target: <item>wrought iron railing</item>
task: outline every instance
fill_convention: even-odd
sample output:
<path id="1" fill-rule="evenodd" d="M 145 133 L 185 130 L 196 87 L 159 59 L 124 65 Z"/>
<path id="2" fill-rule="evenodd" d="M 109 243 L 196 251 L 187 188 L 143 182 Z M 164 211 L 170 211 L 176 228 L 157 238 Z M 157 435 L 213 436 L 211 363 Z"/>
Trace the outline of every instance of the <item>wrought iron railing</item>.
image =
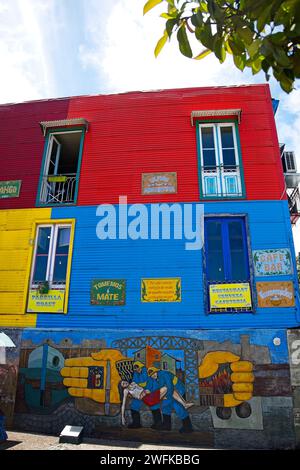
<path id="1" fill-rule="evenodd" d="M 75 198 L 76 178 L 76 174 L 60 174 L 58 175 L 44 175 L 42 181 L 41 191 L 40 196 L 40 202 L 42 203 L 51 205 L 58 204 L 74 203 Z"/>
<path id="2" fill-rule="evenodd" d="M 296 223 L 300 216 L 300 194 L 298 186 L 295 189 L 294 187 L 292 191 L 287 190 L 288 202 L 290 213 L 291 219 L 291 223 L 294 224 Z"/>
<path id="3" fill-rule="evenodd" d="M 223 165 L 215 165 L 213 166 L 203 166 L 201 170 L 202 172 L 202 177 L 203 195 L 207 197 L 211 196 L 214 197 L 237 197 L 242 196 L 242 187 L 241 183 L 240 170 L 238 165 L 225 166 Z"/>

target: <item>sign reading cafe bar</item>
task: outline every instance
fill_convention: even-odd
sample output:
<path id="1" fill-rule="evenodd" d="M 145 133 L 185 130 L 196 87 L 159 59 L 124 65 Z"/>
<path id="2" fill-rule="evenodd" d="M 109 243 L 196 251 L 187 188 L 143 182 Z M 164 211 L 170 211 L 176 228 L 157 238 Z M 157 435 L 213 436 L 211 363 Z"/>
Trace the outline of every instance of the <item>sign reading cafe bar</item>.
<path id="1" fill-rule="evenodd" d="M 231 310 L 236 308 L 249 310 L 252 308 L 250 287 L 249 283 L 235 283 L 231 284 L 211 284 L 209 287 L 209 292 L 210 312 Z"/>
<path id="2" fill-rule="evenodd" d="M 257 250 L 253 251 L 253 257 L 256 277 L 257 276 L 289 275 L 292 274 L 292 269 L 291 254 L 289 249 L 284 248 L 281 249 Z"/>
<path id="3" fill-rule="evenodd" d="M 99 279 L 97 280 L 92 280 L 91 293 L 91 305 L 125 305 L 125 294 L 126 280 L 109 280 Z"/>

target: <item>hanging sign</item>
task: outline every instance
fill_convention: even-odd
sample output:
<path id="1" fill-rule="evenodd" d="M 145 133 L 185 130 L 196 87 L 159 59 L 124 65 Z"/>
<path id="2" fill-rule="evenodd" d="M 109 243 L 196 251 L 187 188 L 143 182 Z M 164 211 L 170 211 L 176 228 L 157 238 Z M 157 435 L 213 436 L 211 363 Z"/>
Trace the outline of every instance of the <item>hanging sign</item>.
<path id="1" fill-rule="evenodd" d="M 31 290 L 29 291 L 27 312 L 34 313 L 63 313 L 64 305 L 65 291 L 56 289 L 50 289 L 47 294 L 42 294 L 37 290 Z"/>
<path id="2" fill-rule="evenodd" d="M 222 311 L 228 309 L 240 308 L 244 308 L 248 310 L 252 308 L 251 297 L 251 292 L 249 283 L 234 283 L 230 284 L 211 284 L 209 287 L 209 291 L 210 311 Z"/>
<path id="3" fill-rule="evenodd" d="M 19 197 L 20 190 L 22 181 L 21 180 L 18 180 L 14 181 L 0 181 L 0 199 L 5 198 Z"/>
<path id="4" fill-rule="evenodd" d="M 284 282 L 258 282 L 256 283 L 258 302 L 258 306 L 263 308 L 272 307 L 291 307 L 295 305 L 294 295 L 294 291 L 293 282 L 289 281 Z"/>
<path id="5" fill-rule="evenodd" d="M 292 269 L 291 254 L 289 249 L 284 248 L 282 249 L 258 250 L 253 251 L 253 256 L 255 271 L 255 276 L 265 276 L 284 275 L 288 275 L 292 274 Z"/>
<path id="6" fill-rule="evenodd" d="M 97 280 L 92 280 L 91 293 L 91 305 L 125 305 L 125 294 L 126 280 L 109 280 L 99 279 Z"/>
<path id="7" fill-rule="evenodd" d="M 181 278 L 156 278 L 152 279 L 141 279 L 141 302 L 181 302 Z"/>
<path id="8" fill-rule="evenodd" d="M 165 172 L 161 173 L 142 173 L 142 195 L 154 194 L 173 193 L 177 193 L 177 172 Z"/>

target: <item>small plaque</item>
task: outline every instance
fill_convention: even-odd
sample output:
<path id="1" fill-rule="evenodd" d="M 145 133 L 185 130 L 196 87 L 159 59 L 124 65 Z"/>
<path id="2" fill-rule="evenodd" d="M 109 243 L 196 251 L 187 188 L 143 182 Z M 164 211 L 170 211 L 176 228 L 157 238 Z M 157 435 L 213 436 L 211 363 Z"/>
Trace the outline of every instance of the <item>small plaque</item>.
<path id="1" fill-rule="evenodd" d="M 172 194 L 177 193 L 177 172 L 165 172 L 161 173 L 142 173 L 142 195 L 165 194 Z"/>

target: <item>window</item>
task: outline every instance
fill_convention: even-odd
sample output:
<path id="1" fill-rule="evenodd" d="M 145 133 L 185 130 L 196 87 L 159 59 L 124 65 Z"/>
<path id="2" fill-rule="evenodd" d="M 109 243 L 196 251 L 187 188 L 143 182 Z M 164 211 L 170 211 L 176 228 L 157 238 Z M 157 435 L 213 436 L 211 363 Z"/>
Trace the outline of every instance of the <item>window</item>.
<path id="1" fill-rule="evenodd" d="M 38 203 L 44 205 L 73 204 L 76 202 L 81 156 L 83 144 L 84 130 L 80 128 L 75 130 L 53 131 L 48 133 L 45 145 L 45 154 L 40 183 L 40 188 L 38 198 Z"/>
<path id="2" fill-rule="evenodd" d="M 37 288 L 48 281 L 49 289 L 64 289 L 66 284 L 68 262 L 70 247 L 70 241 L 71 225 L 41 225 L 37 227 L 36 243 L 33 260 L 31 280 L 30 285 L 31 289 Z"/>
<path id="3" fill-rule="evenodd" d="M 200 174 L 202 193 L 203 197 L 211 198 L 218 197 L 243 197 L 240 162 L 238 149 L 236 129 L 234 123 L 220 122 L 222 123 L 199 123 L 198 131 L 200 159 Z"/>
<path id="4" fill-rule="evenodd" d="M 206 265 L 206 277 L 209 294 L 210 292 L 210 286 L 220 284 L 227 284 L 230 290 L 230 284 L 235 284 L 237 291 L 243 288 L 247 290 L 250 296 L 250 274 L 245 222 L 242 217 L 230 217 L 226 218 L 212 217 L 205 219 L 205 243 Z M 220 311 L 226 309 L 226 311 L 235 311 L 234 303 L 232 307 L 228 306 L 232 300 L 230 296 L 237 295 L 229 292 L 225 294 L 229 301 L 223 309 L 220 306 Z M 244 309 L 248 311 L 252 309 L 248 306 L 244 308 L 238 306 L 238 310 Z"/>

